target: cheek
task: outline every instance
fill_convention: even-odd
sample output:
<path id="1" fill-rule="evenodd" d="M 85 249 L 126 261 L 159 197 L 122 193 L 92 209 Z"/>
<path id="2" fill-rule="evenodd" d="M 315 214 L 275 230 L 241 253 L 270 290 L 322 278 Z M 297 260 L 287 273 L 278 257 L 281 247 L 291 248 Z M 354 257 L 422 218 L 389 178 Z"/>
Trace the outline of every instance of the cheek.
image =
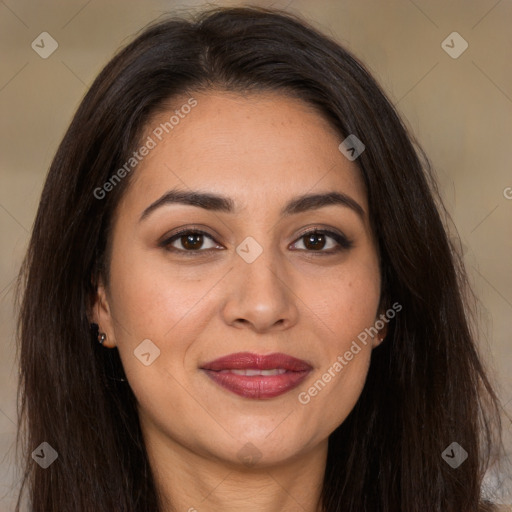
<path id="1" fill-rule="evenodd" d="M 182 382 L 183 362 L 191 340 L 195 339 L 198 332 L 207 320 L 204 297 L 205 291 L 211 287 L 207 279 L 187 279 L 173 268 L 165 264 L 165 258 L 154 258 L 150 259 L 146 251 L 131 251 L 120 243 L 117 250 L 112 256 L 111 273 L 112 315 L 117 346 L 126 376 L 137 397 L 139 402 L 151 405 L 156 401 L 155 391 L 166 389 L 166 394 L 179 393 L 179 387 L 173 377 L 174 375 Z"/>
<path id="2" fill-rule="evenodd" d="M 204 278 L 198 278 L 191 265 L 189 269 L 181 269 L 176 265 L 170 266 L 163 257 L 150 256 L 146 251 L 133 251 L 112 261 L 112 281 L 114 311 L 118 324 L 122 323 L 126 328 L 120 330 L 120 343 L 124 343 L 127 335 L 133 342 L 152 337 L 160 342 L 172 336 L 173 331 L 182 331 L 189 322 L 188 317 L 203 305 L 199 302 L 211 285 L 208 275 L 203 273 Z"/>
<path id="3" fill-rule="evenodd" d="M 327 333 L 328 344 L 332 349 L 343 350 L 346 344 L 359 335 L 366 328 L 375 323 L 380 296 L 380 276 L 377 259 L 371 253 L 366 252 L 360 256 L 351 257 L 346 264 L 333 269 L 326 273 L 309 276 L 304 273 L 300 273 L 300 289 L 296 292 L 306 306 L 305 311 L 312 311 L 312 320 L 318 322 L 318 327 Z"/>
<path id="4" fill-rule="evenodd" d="M 182 273 L 174 266 L 171 273 L 170 266 L 156 262 L 148 263 L 148 258 L 140 254 L 126 254 L 126 257 L 117 259 L 111 270 L 111 281 L 113 293 L 116 341 L 125 373 L 139 405 L 139 413 L 159 425 L 161 431 L 171 430 L 176 437 L 186 438 L 191 424 L 196 423 L 202 412 L 188 386 L 185 362 L 192 340 L 196 339 L 205 328 L 214 309 L 213 294 L 204 295 L 218 279 L 209 274 L 202 279 L 192 278 L 193 272 Z M 134 353 L 141 355 L 139 347 L 149 339 L 156 349 L 148 343 L 150 365 L 146 365 Z M 171 422 L 169 413 L 171 405 L 173 410 L 180 410 L 180 418 Z"/>
<path id="5" fill-rule="evenodd" d="M 314 313 L 312 317 L 324 334 L 321 346 L 322 364 L 316 373 L 315 378 L 299 390 L 298 401 L 312 417 L 320 418 L 322 426 L 320 435 L 327 435 L 343 422 L 353 408 L 361 393 L 367 376 L 372 350 L 372 340 L 369 328 L 375 324 L 380 296 L 380 277 L 377 259 L 372 257 L 367 259 L 354 259 L 338 273 L 323 280 L 318 280 L 315 287 L 310 289 L 307 307 Z"/>

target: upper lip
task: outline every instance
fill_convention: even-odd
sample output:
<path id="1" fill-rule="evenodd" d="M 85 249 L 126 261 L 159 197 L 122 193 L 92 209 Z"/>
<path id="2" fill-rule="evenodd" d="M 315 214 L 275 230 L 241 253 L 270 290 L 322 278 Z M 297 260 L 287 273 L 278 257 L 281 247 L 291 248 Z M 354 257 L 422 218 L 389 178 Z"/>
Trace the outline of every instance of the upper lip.
<path id="1" fill-rule="evenodd" d="M 274 353 L 266 355 L 258 354 L 247 352 L 240 352 L 224 356 L 204 364 L 201 368 L 207 370 L 217 371 L 233 369 L 257 369 L 261 370 L 280 369 L 284 369 L 290 371 L 308 371 L 312 369 L 311 365 L 305 361 L 288 355 L 283 353 Z"/>

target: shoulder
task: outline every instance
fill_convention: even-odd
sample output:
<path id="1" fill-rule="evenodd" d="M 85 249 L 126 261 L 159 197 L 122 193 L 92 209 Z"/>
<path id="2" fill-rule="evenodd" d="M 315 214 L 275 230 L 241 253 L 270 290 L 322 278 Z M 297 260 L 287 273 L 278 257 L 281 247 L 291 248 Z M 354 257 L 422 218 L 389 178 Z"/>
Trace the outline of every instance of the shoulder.
<path id="1" fill-rule="evenodd" d="M 495 512 L 512 512 L 512 505 L 495 505 Z"/>

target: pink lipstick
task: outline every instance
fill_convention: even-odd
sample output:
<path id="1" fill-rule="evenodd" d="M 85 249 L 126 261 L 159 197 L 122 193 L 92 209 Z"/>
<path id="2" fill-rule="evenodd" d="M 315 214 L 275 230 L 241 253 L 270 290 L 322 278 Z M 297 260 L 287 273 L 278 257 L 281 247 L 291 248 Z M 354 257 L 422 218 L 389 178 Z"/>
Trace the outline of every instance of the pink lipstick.
<path id="1" fill-rule="evenodd" d="M 257 399 L 264 399 L 276 397 L 287 392 L 296 387 L 305 379 L 312 369 L 311 365 L 304 361 L 282 353 L 263 355 L 245 352 L 228 355 L 205 364 L 201 368 L 217 384 L 242 397 Z"/>

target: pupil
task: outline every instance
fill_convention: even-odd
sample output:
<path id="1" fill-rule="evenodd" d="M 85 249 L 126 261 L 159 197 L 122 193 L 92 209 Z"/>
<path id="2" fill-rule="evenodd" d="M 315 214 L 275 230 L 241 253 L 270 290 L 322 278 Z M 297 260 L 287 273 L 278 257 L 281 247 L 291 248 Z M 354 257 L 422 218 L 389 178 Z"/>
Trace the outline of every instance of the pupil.
<path id="1" fill-rule="evenodd" d="M 306 239 L 306 240 L 305 244 L 306 248 L 310 248 L 315 250 L 323 248 L 323 246 L 325 242 L 325 238 L 323 234 L 310 234 Z"/>

